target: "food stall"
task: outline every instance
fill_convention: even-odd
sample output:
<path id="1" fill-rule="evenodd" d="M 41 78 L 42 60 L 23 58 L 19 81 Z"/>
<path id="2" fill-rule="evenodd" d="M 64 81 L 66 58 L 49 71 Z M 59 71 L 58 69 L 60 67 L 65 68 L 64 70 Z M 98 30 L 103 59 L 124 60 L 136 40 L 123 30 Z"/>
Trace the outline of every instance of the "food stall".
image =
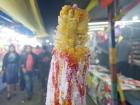
<path id="1" fill-rule="evenodd" d="M 140 15 L 136 16 L 138 11 L 140 7 L 138 0 L 135 0 L 135 2 L 132 2 L 123 10 L 128 12 L 127 13 L 123 12 L 122 14 L 113 16 L 113 21 L 111 17 L 112 13 L 109 14 L 109 16 L 110 22 L 103 22 L 102 21 L 102 26 L 106 24 L 108 26 L 110 23 L 111 35 L 109 33 L 108 50 L 107 48 L 109 60 L 108 61 L 105 57 L 104 60 L 110 64 L 110 70 L 105 67 L 100 65 L 91 65 L 88 74 L 88 79 L 87 77 L 88 83 L 88 93 L 96 104 L 99 105 L 127 105 L 125 104 L 132 105 L 140 105 L 140 80 L 138 74 L 139 76 L 139 66 L 138 68 L 139 62 L 139 46 L 138 33 L 140 33 L 139 28 L 138 30 L 139 22 L 139 16 Z M 117 30 L 114 27 L 118 26 L 119 25 L 121 30 L 125 28 L 127 28 L 128 29 L 126 34 L 129 38 L 128 42 L 130 43 L 131 47 L 131 52 L 129 61 L 130 65 L 129 70 L 125 70 L 130 74 L 128 75 L 116 74 L 116 53 L 115 42 L 116 44 L 115 38 L 118 37 L 114 34 Z M 92 23 L 90 23 L 94 29 L 96 21 Z M 102 28 L 99 24 L 101 24 L 101 23 L 98 24 L 98 29 L 102 31 Z M 115 103 L 118 98 L 121 101 L 117 104 Z M 90 29 L 90 33 L 94 31 L 94 32 L 96 31 Z M 105 44 L 100 45 L 104 47 Z M 116 23 L 111 23 L 114 22 L 115 19 Z M 122 18 L 121 20 L 117 20 L 121 18 Z M 123 19 L 121 16 L 124 16 Z M 99 48 L 99 47 L 100 46 L 96 47 Z M 136 36 L 137 33 L 137 38 Z"/>
<path id="2" fill-rule="evenodd" d="M 112 101 L 111 94 L 111 83 L 110 74 L 109 70 L 101 66 L 97 65 L 91 65 L 89 69 L 89 70 L 88 74 L 89 73 L 88 77 L 87 81 L 88 79 L 88 93 L 96 104 L 99 105 L 111 105 L 111 99 Z M 140 81 L 136 80 L 135 79 L 126 77 L 120 74 L 118 74 L 118 77 L 120 81 L 122 89 L 123 89 L 124 93 L 126 93 L 126 101 L 127 101 L 133 105 L 138 105 L 140 104 L 140 102 L 137 98 L 133 98 L 129 99 L 130 97 L 131 96 L 127 97 L 127 95 L 133 91 L 134 92 L 140 93 Z M 137 104 L 136 103 L 137 100 Z"/>

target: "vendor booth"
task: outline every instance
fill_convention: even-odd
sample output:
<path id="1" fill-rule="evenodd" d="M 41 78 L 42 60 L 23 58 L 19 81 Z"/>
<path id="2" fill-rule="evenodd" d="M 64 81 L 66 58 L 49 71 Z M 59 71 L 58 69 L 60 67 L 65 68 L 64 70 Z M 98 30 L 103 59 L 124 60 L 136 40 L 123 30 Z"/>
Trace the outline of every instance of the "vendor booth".
<path id="1" fill-rule="evenodd" d="M 126 11 L 125 14 L 118 15 L 118 16 L 114 23 L 111 21 L 94 22 L 94 20 L 92 17 L 93 21 L 89 23 L 89 33 L 91 38 L 90 45 L 91 51 L 95 53 L 94 54 L 92 53 L 91 61 L 91 65 L 88 72 L 88 94 L 94 102 L 95 104 L 100 105 L 140 105 L 140 75 L 139 77 L 140 72 L 139 49 L 139 42 L 140 36 L 139 38 L 140 28 L 139 29 L 140 22 L 140 18 L 139 13 L 140 5 L 138 1 L 136 0 L 134 4 L 134 2 L 130 2 L 126 5 L 125 6 L 125 11 L 127 7 L 127 13 Z M 123 68 L 123 65 L 120 72 L 117 67 L 118 65 L 118 47 L 125 38 L 126 41 L 129 45 L 129 47 L 125 47 L 121 50 L 121 54 L 125 56 L 125 52 L 128 50 L 129 51 L 128 56 L 127 63 L 128 61 L 127 69 Z M 118 100 L 118 104 L 113 103 L 117 98 Z M 106 19 L 102 16 L 102 20 Z M 93 17 L 95 16 L 93 12 L 92 16 Z M 114 27 L 114 32 L 113 29 L 109 27 Z M 110 17 L 112 14 L 108 13 Z M 97 18 L 99 19 L 99 15 L 97 15 L 98 17 Z M 96 10 L 98 8 L 95 8 L 95 12 Z M 112 26 L 113 23 L 114 25 L 115 26 Z M 107 13 L 106 15 L 103 16 L 107 16 Z M 111 35 L 114 34 L 114 36 Z"/>
<path id="2" fill-rule="evenodd" d="M 94 66 L 90 66 L 88 78 L 88 93 L 96 104 L 99 105 L 111 105 L 112 101 L 111 94 L 111 82 L 109 70 L 101 66 L 95 65 Z M 140 81 L 136 80 L 132 78 L 129 78 L 120 74 L 118 74 L 118 78 L 119 78 L 121 84 L 121 88 L 123 89 L 126 99 L 127 102 L 133 105 L 140 105 L 140 97 L 139 99 L 140 93 Z"/>

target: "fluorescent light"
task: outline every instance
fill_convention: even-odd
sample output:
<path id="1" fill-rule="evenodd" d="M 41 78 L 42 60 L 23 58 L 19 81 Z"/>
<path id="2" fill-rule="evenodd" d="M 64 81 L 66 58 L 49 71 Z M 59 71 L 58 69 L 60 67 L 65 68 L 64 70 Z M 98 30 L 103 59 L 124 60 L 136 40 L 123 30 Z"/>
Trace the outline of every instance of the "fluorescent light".
<path id="1" fill-rule="evenodd" d="M 94 25 L 96 26 L 90 26 L 88 27 L 89 29 L 94 28 L 104 28 L 109 26 L 107 25 L 102 25 L 98 26 Z"/>
<path id="2" fill-rule="evenodd" d="M 120 25 L 120 28 L 125 28 L 125 25 Z"/>
<path id="3" fill-rule="evenodd" d="M 93 28 L 88 30 L 89 32 L 92 31 L 104 30 L 104 28 Z"/>
<path id="4" fill-rule="evenodd" d="M 118 21 L 116 22 L 121 24 L 122 23 L 128 24 L 127 23 L 129 24 L 130 23 L 139 23 L 140 21 L 140 20 L 134 20 L 132 21 Z"/>
<path id="5" fill-rule="evenodd" d="M 87 24 L 89 25 L 108 25 L 109 22 L 91 22 L 89 23 Z"/>
<path id="6" fill-rule="evenodd" d="M 49 43 L 50 47 L 52 44 L 53 43 Z"/>
<path id="7" fill-rule="evenodd" d="M 126 24 L 139 23 L 140 21 L 139 17 L 138 16 L 134 16 L 131 21 L 122 21 L 124 20 L 120 21 L 116 21 L 115 23 L 115 27 L 117 25 L 121 25 L 123 24 L 121 23 Z M 89 28 L 90 27 L 97 26 L 108 26 L 109 24 L 109 22 L 92 22 L 88 23 Z"/>
<path id="8" fill-rule="evenodd" d="M 133 16 L 132 19 L 134 21 L 138 20 L 140 18 L 137 16 Z"/>
<path id="9" fill-rule="evenodd" d="M 0 17 L 9 22 L 14 23 L 13 21 L 9 19 L 4 16 L 0 15 Z"/>
<path id="10" fill-rule="evenodd" d="M 46 43 L 49 43 L 49 40 L 47 38 Z"/>
<path id="11" fill-rule="evenodd" d="M 9 28 L 4 27 L 0 29 L 0 38 L 4 39 L 2 40 L 6 42 L 3 43 L 6 44 L 6 45 L 12 43 L 17 43 L 22 46 L 27 45 L 27 44 L 35 46 L 35 45 L 39 44 L 39 43 L 36 38 L 37 37 L 31 37 L 31 38 L 24 35 L 16 32 L 13 30 Z M 8 41 L 11 40 L 10 42 Z"/>
<path id="12" fill-rule="evenodd" d="M 88 31 L 88 35 L 92 34 L 93 35 L 94 34 L 95 36 L 95 32 L 91 31 Z"/>

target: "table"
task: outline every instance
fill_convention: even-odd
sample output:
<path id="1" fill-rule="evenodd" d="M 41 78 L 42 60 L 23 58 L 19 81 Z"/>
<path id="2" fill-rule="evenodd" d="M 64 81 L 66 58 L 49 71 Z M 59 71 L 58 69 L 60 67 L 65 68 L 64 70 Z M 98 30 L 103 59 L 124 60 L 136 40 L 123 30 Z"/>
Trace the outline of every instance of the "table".
<path id="1" fill-rule="evenodd" d="M 111 95 L 111 83 L 110 74 L 109 70 L 103 67 L 99 66 L 91 65 L 89 69 L 87 81 L 88 85 L 88 93 L 96 104 L 99 105 L 111 105 L 111 100 L 112 102 Z M 128 78 L 124 76 L 119 74 L 118 77 L 121 83 L 122 89 L 123 89 L 126 96 L 127 96 L 128 94 L 129 93 L 129 95 L 130 96 L 132 96 L 129 92 L 130 92 L 131 90 L 132 94 L 134 90 L 136 92 L 140 91 L 140 81 L 135 80 L 131 78 Z M 131 100 L 129 99 L 133 97 L 128 97 L 126 97 L 126 100 L 128 99 L 129 102 Z M 134 105 L 140 105 L 140 104 L 131 104 Z"/>

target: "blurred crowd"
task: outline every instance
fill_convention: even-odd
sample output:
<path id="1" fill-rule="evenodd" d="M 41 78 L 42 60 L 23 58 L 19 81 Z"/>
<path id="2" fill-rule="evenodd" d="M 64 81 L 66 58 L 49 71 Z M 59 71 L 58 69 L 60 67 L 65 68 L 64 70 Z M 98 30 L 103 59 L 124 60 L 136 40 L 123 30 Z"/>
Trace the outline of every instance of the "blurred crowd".
<path id="1" fill-rule="evenodd" d="M 2 68 L 3 74 L 2 79 L 3 83 L 6 83 L 7 97 L 8 101 L 9 100 L 14 96 L 15 96 L 17 91 L 17 87 L 19 87 L 22 92 L 24 89 L 27 95 L 24 99 L 31 100 L 34 92 L 34 77 L 38 77 L 37 78 L 39 81 L 41 89 L 46 93 L 47 87 L 47 83 L 49 72 L 51 57 L 51 55 L 47 47 L 48 46 L 42 45 L 42 47 L 37 46 L 34 50 L 32 47 L 33 46 L 28 45 L 24 46 L 24 47 L 20 54 L 19 53 L 18 54 L 14 45 L 10 45 L 8 50 L 4 56 L 3 61 Z"/>

